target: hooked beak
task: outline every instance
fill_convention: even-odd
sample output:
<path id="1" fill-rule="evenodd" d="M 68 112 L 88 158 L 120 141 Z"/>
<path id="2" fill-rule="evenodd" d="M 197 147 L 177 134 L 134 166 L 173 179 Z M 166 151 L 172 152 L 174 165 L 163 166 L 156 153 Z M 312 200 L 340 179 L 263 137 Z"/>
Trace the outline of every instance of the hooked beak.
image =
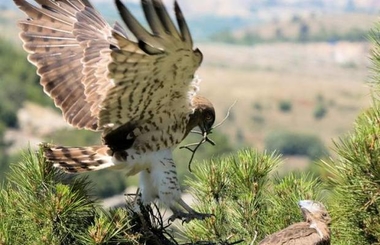
<path id="1" fill-rule="evenodd" d="M 198 125 L 202 133 L 202 135 L 203 135 L 207 134 L 205 135 L 211 134 L 211 132 L 213 128 L 213 123 L 215 122 L 211 121 L 213 122 L 205 121 L 200 121 Z"/>
<path id="2" fill-rule="evenodd" d="M 201 123 L 198 125 L 201 131 L 203 138 L 203 140 L 208 142 L 213 145 L 215 145 L 215 144 L 212 140 L 208 138 L 208 135 L 212 133 L 212 128 L 213 130 L 212 126 L 206 125 L 203 123 Z"/>

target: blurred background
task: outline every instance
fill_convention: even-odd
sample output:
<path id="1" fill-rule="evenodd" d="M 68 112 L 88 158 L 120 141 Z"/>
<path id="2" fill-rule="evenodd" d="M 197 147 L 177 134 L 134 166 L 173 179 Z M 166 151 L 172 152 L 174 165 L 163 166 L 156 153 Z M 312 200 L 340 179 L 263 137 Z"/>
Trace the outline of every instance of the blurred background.
<path id="1" fill-rule="evenodd" d="M 357 116 L 371 104 L 370 86 L 371 74 L 369 54 L 372 47 L 367 37 L 370 30 L 379 19 L 380 0 L 216 0 L 178 0 L 193 34 L 195 44 L 203 53 L 204 59 L 198 74 L 202 80 L 200 93 L 210 99 L 216 108 L 218 123 L 224 118 L 230 105 L 237 101 L 226 121 L 212 133 L 211 138 L 216 142 L 216 146 L 202 145 L 196 155 L 194 164 L 203 164 L 202 160 L 229 153 L 245 147 L 253 147 L 262 150 L 277 151 L 283 154 L 283 164 L 278 170 L 279 174 L 295 171 L 310 171 L 316 175 L 321 175 L 316 160 L 334 156 L 333 141 L 350 132 Z M 71 129 L 63 120 L 60 112 L 43 92 L 34 66 L 28 62 L 18 35 L 17 20 L 25 17 L 16 7 L 11 0 L 0 2 L 0 182 L 5 181 L 5 176 L 10 166 L 21 159 L 21 152 L 29 146 L 34 150 L 41 141 L 76 146 L 100 143 L 99 134 Z M 105 170 L 89 174 L 89 178 L 94 180 L 94 194 L 103 198 L 124 192 L 125 188 L 138 184 L 136 177 L 126 179 L 123 173 Z M 95 0 L 94 4 L 111 24 L 119 18 L 112 0 Z M 176 149 L 175 155 L 181 181 L 185 176 L 192 177 L 187 168 L 191 153 L 187 151 Z M 129 0 L 126 4 L 141 21 L 146 24 L 138 0 Z M 195 135 L 190 135 L 182 145 L 201 140 Z M 167 0 L 167 8 L 172 12 L 173 0 Z"/>

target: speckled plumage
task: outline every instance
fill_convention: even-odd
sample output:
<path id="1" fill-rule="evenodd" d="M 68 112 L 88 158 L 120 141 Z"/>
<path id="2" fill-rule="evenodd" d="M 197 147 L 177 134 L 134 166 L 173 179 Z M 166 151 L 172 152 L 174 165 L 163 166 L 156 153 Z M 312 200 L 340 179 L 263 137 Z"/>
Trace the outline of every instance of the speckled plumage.
<path id="1" fill-rule="evenodd" d="M 215 119 L 215 113 L 212 105 L 206 98 L 195 95 L 198 89 L 199 81 L 194 75 L 202 60 L 202 54 L 198 49 L 194 49 L 190 33 L 178 4 L 174 2 L 178 29 L 170 18 L 161 0 L 142 0 L 142 5 L 151 33 L 142 26 L 119 0 L 114 1 L 125 24 L 137 40 L 130 39 L 121 25 L 116 22 L 112 28 L 87 0 L 35 0 L 36 4 L 32 4 L 25 0 L 14 0 L 17 6 L 29 17 L 19 22 L 21 30 L 20 36 L 24 43 L 24 49 L 29 53 L 28 60 L 36 66 L 44 90 L 62 111 L 65 120 L 74 127 L 102 132 L 103 145 L 83 147 L 44 146 L 44 156 L 56 166 L 70 173 L 91 171 L 110 167 L 124 169 L 131 175 L 141 172 L 140 186 L 143 202 L 148 203 L 157 197 L 174 210 L 177 204 L 192 213 L 194 211 L 179 203 L 180 193 L 172 151 L 187 135 L 192 128 L 199 126 L 203 132 L 209 132 Z"/>

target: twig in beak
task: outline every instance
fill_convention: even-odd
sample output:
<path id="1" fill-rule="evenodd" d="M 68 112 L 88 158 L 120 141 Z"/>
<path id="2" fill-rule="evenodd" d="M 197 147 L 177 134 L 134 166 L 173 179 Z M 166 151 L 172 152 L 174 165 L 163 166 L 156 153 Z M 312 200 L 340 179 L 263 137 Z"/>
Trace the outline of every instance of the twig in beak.
<path id="1" fill-rule="evenodd" d="M 235 100 L 233 104 L 229 107 L 226 115 L 222 121 L 216 125 L 211 128 L 214 129 L 222 125 L 226 120 L 229 116 L 230 114 L 231 109 L 234 107 L 237 102 L 237 100 Z"/>
<path id="2" fill-rule="evenodd" d="M 191 163 L 195 155 L 195 153 L 200 146 L 201 145 L 206 142 L 208 142 L 213 145 L 215 145 L 215 142 L 208 138 L 208 134 L 212 133 L 211 132 L 207 133 L 208 132 L 205 132 L 202 134 L 203 136 L 202 140 L 198 143 L 193 143 L 183 146 L 179 147 L 179 149 L 183 149 L 183 148 L 187 149 L 191 152 L 192 152 L 191 158 L 190 158 L 188 166 L 189 171 L 192 172 L 191 167 Z M 196 147 L 193 149 L 189 147 L 194 146 Z"/>
<path id="3" fill-rule="evenodd" d="M 233 104 L 229 107 L 226 115 L 224 119 L 219 123 L 213 127 L 210 130 L 203 132 L 195 130 L 192 130 L 191 133 L 193 133 L 198 134 L 203 136 L 200 142 L 196 143 L 193 143 L 189 144 L 179 147 L 179 149 L 185 149 L 189 150 L 192 154 L 190 159 L 189 161 L 188 168 L 190 172 L 192 172 L 191 168 L 191 164 L 197 150 L 203 143 L 207 142 L 214 146 L 215 144 L 215 142 L 209 138 L 208 139 L 208 135 L 212 133 L 212 129 L 214 129 L 218 127 L 223 124 L 230 114 L 230 112 L 233 107 L 237 102 L 237 100 L 235 100 Z M 195 148 L 193 149 L 189 147 L 195 146 Z"/>

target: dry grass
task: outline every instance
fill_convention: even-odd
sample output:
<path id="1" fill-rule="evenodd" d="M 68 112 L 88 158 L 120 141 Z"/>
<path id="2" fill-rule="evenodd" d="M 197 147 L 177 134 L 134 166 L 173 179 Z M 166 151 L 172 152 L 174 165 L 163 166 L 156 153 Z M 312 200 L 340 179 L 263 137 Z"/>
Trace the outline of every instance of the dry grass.
<path id="1" fill-rule="evenodd" d="M 229 105 L 235 100 L 239 100 L 233 111 L 235 120 L 229 121 L 219 129 L 235 139 L 238 130 L 242 131 L 247 145 L 263 148 L 266 135 L 274 130 L 286 130 L 316 134 L 329 146 L 333 145 L 331 139 L 336 139 L 350 130 L 358 113 L 370 105 L 370 88 L 365 82 L 368 78 L 368 44 L 353 44 L 343 43 L 331 48 L 328 44 L 315 44 L 301 45 L 289 44 L 267 45 L 251 47 L 239 47 L 213 44 L 201 45 L 200 47 L 205 56 L 205 64 L 198 72 L 203 81 L 201 88 L 201 93 L 207 95 L 214 103 L 217 109 L 219 119 L 223 117 Z M 326 116 L 319 120 L 315 119 L 313 115 L 317 103 L 322 100 L 327 110 Z M 291 112 L 284 112 L 279 109 L 280 101 L 289 101 L 292 105 Z M 335 53 L 348 54 L 347 63 L 342 63 L 334 58 L 331 52 Z M 358 50 L 354 56 L 350 54 L 350 50 Z"/>

